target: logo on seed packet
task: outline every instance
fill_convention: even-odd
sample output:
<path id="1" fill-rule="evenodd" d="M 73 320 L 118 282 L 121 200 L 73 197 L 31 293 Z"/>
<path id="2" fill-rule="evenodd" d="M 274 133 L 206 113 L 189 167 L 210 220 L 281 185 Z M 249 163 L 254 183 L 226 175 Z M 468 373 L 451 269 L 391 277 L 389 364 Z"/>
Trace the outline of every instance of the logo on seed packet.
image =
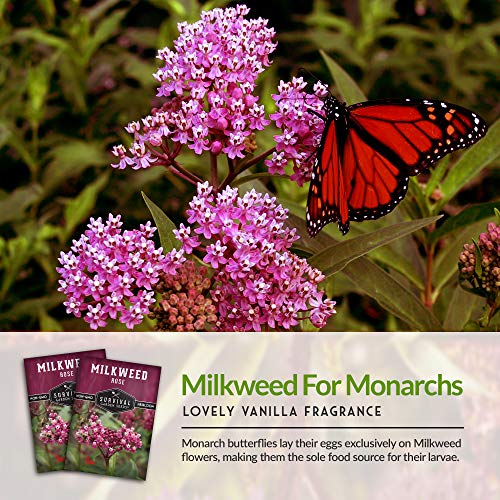
<path id="1" fill-rule="evenodd" d="M 101 408 L 112 413 L 119 413 L 134 409 L 136 401 L 134 397 L 120 389 L 113 388 L 108 390 L 97 392 L 95 398 L 96 405 Z"/>
<path id="2" fill-rule="evenodd" d="M 66 381 L 53 388 L 49 390 L 49 398 L 52 403 L 65 406 L 72 406 L 74 397 L 74 393 L 76 382 L 72 381 Z"/>

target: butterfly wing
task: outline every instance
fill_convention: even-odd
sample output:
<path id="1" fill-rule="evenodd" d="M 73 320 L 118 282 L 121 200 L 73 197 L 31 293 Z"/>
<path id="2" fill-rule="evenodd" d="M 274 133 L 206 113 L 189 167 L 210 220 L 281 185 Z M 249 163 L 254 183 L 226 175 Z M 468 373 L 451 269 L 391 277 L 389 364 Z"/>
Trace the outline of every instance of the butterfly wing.
<path id="1" fill-rule="evenodd" d="M 356 221 L 379 218 L 393 210 L 406 194 L 409 176 L 416 175 L 447 154 L 461 148 L 468 147 L 484 136 L 487 130 L 485 122 L 477 115 L 471 111 L 450 103 L 439 101 L 408 99 L 369 101 L 353 105 L 347 108 L 348 132 L 342 163 L 345 184 L 348 188 L 349 219 Z"/>
<path id="2" fill-rule="evenodd" d="M 349 229 L 349 212 L 340 161 L 341 147 L 343 143 L 345 132 L 335 120 L 327 120 L 321 142 L 313 167 L 306 210 L 306 221 L 309 234 L 312 238 L 328 223 L 338 221 L 339 228 L 345 235 Z"/>
<path id="3" fill-rule="evenodd" d="M 306 214 L 309 235 L 314 236 L 329 222 L 337 221 L 341 232 L 345 235 L 349 229 L 349 220 L 360 221 L 382 217 L 394 209 L 407 193 L 409 176 L 416 175 L 447 154 L 475 143 L 486 134 L 487 125 L 478 115 L 464 108 L 447 102 L 415 99 L 388 99 L 355 104 L 345 109 L 345 120 L 327 109 L 327 120 L 312 175 Z M 331 109 L 338 113 L 339 109 L 334 100 Z"/>
<path id="4" fill-rule="evenodd" d="M 345 144 L 342 165 L 342 169 L 347 189 L 347 196 L 349 208 L 349 220 L 360 221 L 370 219 L 376 219 L 385 215 L 394 209 L 397 204 L 403 199 L 407 191 L 409 178 L 406 168 L 395 164 L 384 155 L 373 148 L 370 144 L 363 140 L 357 130 L 353 128 L 349 132 Z"/>
<path id="5" fill-rule="evenodd" d="M 355 104 L 347 108 L 349 126 L 357 130 L 361 139 L 400 168 L 406 170 L 408 175 L 415 175 L 449 153 L 472 145 L 485 135 L 487 128 L 486 123 L 477 115 L 469 110 L 447 102 L 415 99 L 391 99 L 387 100 L 371 101 Z"/>

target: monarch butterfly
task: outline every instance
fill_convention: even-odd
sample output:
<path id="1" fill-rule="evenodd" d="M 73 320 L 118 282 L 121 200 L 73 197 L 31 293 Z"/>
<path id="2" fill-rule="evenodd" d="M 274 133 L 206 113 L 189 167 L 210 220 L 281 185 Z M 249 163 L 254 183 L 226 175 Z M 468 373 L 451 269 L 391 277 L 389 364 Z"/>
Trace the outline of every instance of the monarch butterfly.
<path id="1" fill-rule="evenodd" d="M 368 101 L 348 106 L 330 94 L 324 100 L 325 126 L 313 166 L 306 211 L 306 220 L 308 232 L 312 238 L 327 224 L 336 221 L 342 235 L 348 234 L 350 221 L 377 219 L 389 213 L 403 200 L 408 188 L 409 177 L 417 174 L 450 152 L 472 145 L 485 135 L 487 126 L 483 119 L 471 111 L 451 103 L 424 99 L 392 99 Z"/>

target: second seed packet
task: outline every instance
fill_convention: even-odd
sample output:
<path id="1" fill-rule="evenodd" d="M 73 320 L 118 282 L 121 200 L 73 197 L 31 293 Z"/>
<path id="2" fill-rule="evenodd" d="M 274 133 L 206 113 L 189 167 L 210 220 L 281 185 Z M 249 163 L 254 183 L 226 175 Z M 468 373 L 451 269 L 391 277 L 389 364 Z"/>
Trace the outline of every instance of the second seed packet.
<path id="1" fill-rule="evenodd" d="M 70 432 L 65 464 L 65 469 L 135 479 L 145 480 L 148 466 L 149 452 L 157 399 L 161 367 L 106 359 L 86 358 L 81 361 L 77 381 Z"/>

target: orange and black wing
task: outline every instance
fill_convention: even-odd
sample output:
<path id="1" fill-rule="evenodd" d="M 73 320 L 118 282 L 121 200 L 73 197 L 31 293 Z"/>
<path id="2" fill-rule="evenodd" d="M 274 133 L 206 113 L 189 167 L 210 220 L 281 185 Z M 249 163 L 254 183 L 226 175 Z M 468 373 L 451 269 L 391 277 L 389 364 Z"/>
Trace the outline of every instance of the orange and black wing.
<path id="1" fill-rule="evenodd" d="M 336 221 L 343 234 L 347 233 L 349 229 L 349 212 L 345 190 L 344 178 L 341 169 L 340 156 L 342 137 L 334 120 L 330 120 L 326 122 L 321 142 L 313 167 L 306 210 L 306 221 L 309 234 L 312 238 L 328 223 Z"/>
<path id="2" fill-rule="evenodd" d="M 394 209 L 403 199 L 407 191 L 409 177 L 406 169 L 394 163 L 363 140 L 356 129 L 351 129 L 346 140 L 342 162 L 342 166 L 347 192 L 349 220 L 358 221 L 370 219 L 376 219 L 385 215 Z"/>
<path id="3" fill-rule="evenodd" d="M 347 108 L 349 126 L 355 128 L 363 140 L 394 163 L 407 170 L 408 175 L 415 175 L 444 156 L 458 149 L 470 146 L 483 137 L 487 130 L 486 123 L 477 115 L 471 111 L 456 105 L 441 101 L 406 99 L 388 99 L 390 100 L 370 101 L 356 104 Z"/>
<path id="4" fill-rule="evenodd" d="M 312 173 L 306 216 L 309 234 L 314 237 L 327 223 L 337 221 L 340 231 L 345 235 L 349 230 L 349 222 L 380 218 L 394 209 L 403 200 L 408 188 L 409 176 L 416 175 L 447 154 L 475 143 L 485 135 L 487 130 L 486 122 L 471 111 L 448 102 L 410 99 L 394 99 L 358 103 L 345 109 L 345 121 L 340 118 L 338 124 L 329 113 Z"/>
<path id="5" fill-rule="evenodd" d="M 348 116 L 348 133 L 343 151 L 342 166 L 347 193 L 350 219 L 356 221 L 379 218 L 393 210 L 406 194 L 409 176 L 416 175 L 447 154 L 459 149 L 470 146 L 485 135 L 487 127 L 484 121 L 476 114 L 464 108 L 445 102 L 424 100 L 404 99 L 373 101 L 356 104 L 347 108 Z"/>

